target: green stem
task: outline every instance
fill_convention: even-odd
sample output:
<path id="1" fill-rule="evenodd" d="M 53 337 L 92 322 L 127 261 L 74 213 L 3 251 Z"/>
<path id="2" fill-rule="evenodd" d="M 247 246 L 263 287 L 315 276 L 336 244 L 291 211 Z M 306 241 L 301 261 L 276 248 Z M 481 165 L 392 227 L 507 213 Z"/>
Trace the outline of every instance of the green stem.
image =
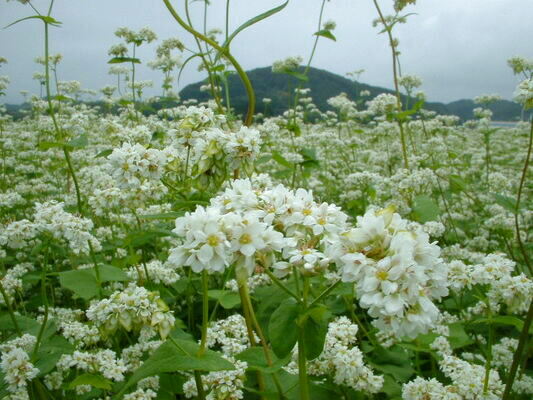
<path id="1" fill-rule="evenodd" d="M 252 302 L 250 296 L 247 281 L 245 281 L 239 289 L 239 292 L 241 296 L 241 302 L 246 305 L 247 313 L 256 332 L 259 337 L 263 350 L 267 364 L 269 367 L 273 366 L 273 362 L 270 353 L 265 336 L 255 314 Z M 273 373 L 272 375 L 274 383 L 278 392 L 280 400 L 281 399 L 285 398 L 282 387 L 280 383 L 279 379 L 276 373 Z"/>
<path id="2" fill-rule="evenodd" d="M 310 307 L 311 307 L 318 303 L 321 299 L 325 297 L 338 286 L 341 282 L 340 278 L 339 280 L 338 280 L 322 292 L 318 297 L 313 300 L 309 306 Z"/>
<path id="3" fill-rule="evenodd" d="M 299 302 L 301 302 L 301 300 L 299 296 L 293 292 L 282 283 L 272 272 L 267 269 L 263 270 L 277 286 L 290 296 L 292 297 Z"/>
<path id="4" fill-rule="evenodd" d="M 49 311 L 49 307 L 47 295 L 46 290 L 46 283 L 47 261 L 46 256 L 42 264 L 41 281 L 41 296 L 43 297 L 44 309 L 44 316 L 43 321 L 39 330 L 36 343 L 33 350 L 32 358 L 35 358 L 40 346 L 46 326 L 48 321 Z"/>
<path id="5" fill-rule="evenodd" d="M 45 27 L 45 72 L 47 101 L 48 103 L 50 115 L 51 116 L 56 133 L 58 139 L 64 139 L 61 129 L 60 129 L 56 118 L 53 104 L 51 99 L 49 61 L 49 35 L 48 28 L 49 24 L 45 21 L 44 23 Z M 66 160 L 69 173 L 73 180 L 76 192 L 78 213 L 83 216 L 83 210 L 81 202 L 81 196 L 78 183 L 71 161 L 68 148 L 63 145 L 63 152 Z M 53 0 L 50 6 L 50 12 L 53 4 Z"/>
<path id="6" fill-rule="evenodd" d="M 521 239 L 520 229 L 518 216 L 522 193 L 523 188 L 525 181 L 529 164 L 529 161 L 531 157 L 533 138 L 533 118 L 531 122 L 527 155 L 523 169 L 518 191 L 517 199 L 515 207 L 514 217 L 515 223 L 515 229 L 518 243 L 526 265 L 528 268 L 530 275 L 532 274 L 532 270 L 528 255 L 528 254 Z"/>
<path id="7" fill-rule="evenodd" d="M 22 332 L 19 326 L 15 316 L 13 308 L 7 293 L 6 292 L 4 288 L 2 283 L 2 279 L 0 279 L 0 293 L 1 293 L 9 313 L 10 317 L 11 318 L 16 331 L 19 336 L 22 336 Z"/>
<path id="8" fill-rule="evenodd" d="M 199 39 L 210 45 L 223 55 L 233 66 L 244 84 L 248 99 L 248 109 L 244 124 L 247 126 L 251 125 L 253 121 L 253 116 L 255 109 L 255 94 L 250 81 L 246 73 L 237 61 L 230 53 L 228 49 L 222 47 L 217 43 L 194 29 L 185 22 L 178 14 L 168 0 L 163 0 L 170 13 L 177 22 L 187 31 Z"/>
<path id="9" fill-rule="evenodd" d="M 379 17 L 388 36 L 391 49 L 392 53 L 393 65 L 393 74 L 395 90 L 397 111 L 398 113 L 402 112 L 401 100 L 399 86 L 398 82 L 397 63 L 397 54 L 395 42 L 394 38 L 392 36 L 392 27 L 388 25 L 384 16 L 378 4 L 377 0 L 373 0 L 373 2 L 379 15 Z M 399 127 L 400 133 L 400 137 L 404 162 L 405 169 L 409 169 L 407 150 L 405 135 L 402 122 L 398 117 L 397 122 Z"/>
<path id="10" fill-rule="evenodd" d="M 533 300 L 531 301 L 528 312 L 520 337 L 518 345 L 513 357 L 513 361 L 511 366 L 503 395 L 501 400 L 510 400 L 511 392 L 514 380 L 515 380 L 517 370 L 524 351 L 524 349 L 528 339 L 530 326 L 533 319 Z"/>
<path id="11" fill-rule="evenodd" d="M 205 269 L 202 273 L 202 328 L 200 349 L 197 356 L 201 356 L 206 352 L 207 336 L 207 332 L 209 315 L 208 290 L 209 279 L 208 274 Z"/>
<path id="12" fill-rule="evenodd" d="M 298 324 L 298 373 L 299 377 L 300 399 L 303 400 L 310 400 L 309 386 L 306 365 L 306 355 L 305 332 L 305 324 L 301 323 L 303 324 Z M 308 308 L 307 299 L 310 287 L 309 282 L 309 278 L 305 276 L 303 278 L 304 283 L 303 286 L 303 313 L 305 313 Z"/>

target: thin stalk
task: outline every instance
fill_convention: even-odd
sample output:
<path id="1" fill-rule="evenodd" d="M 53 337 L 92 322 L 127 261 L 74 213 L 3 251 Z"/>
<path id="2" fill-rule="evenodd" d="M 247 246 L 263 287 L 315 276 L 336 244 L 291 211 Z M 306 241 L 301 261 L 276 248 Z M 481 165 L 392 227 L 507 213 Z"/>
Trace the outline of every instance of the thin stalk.
<path id="1" fill-rule="evenodd" d="M 45 21 L 44 23 L 45 27 L 45 72 L 47 101 L 48 103 L 50 115 L 58 138 L 63 139 L 63 135 L 56 118 L 53 104 L 51 99 L 49 61 L 49 35 L 48 28 L 49 24 Z M 63 145 L 63 152 L 66 160 L 69 173 L 73 180 L 76 193 L 78 213 L 83 216 L 83 211 L 79 186 L 72 164 L 70 157 L 68 148 Z M 53 4 L 53 0 L 48 11 L 50 12 Z"/>
<path id="2" fill-rule="evenodd" d="M 1 293 L 9 313 L 11 319 L 13 323 L 15 330 L 19 336 L 22 336 L 22 332 L 19 326 L 10 300 L 4 288 L 2 283 L 2 279 L 0 279 L 0 293 Z"/>
<path id="3" fill-rule="evenodd" d="M 312 50 L 306 66 L 303 73 L 306 77 L 309 71 L 312 60 L 314 57 L 320 36 L 317 34 L 312 48 Z M 318 23 L 318 27 L 317 31 L 320 31 L 322 23 L 323 16 L 323 12 L 325 7 L 326 0 L 323 0 L 321 6 L 320 10 Z M 299 98 L 299 90 L 296 90 L 295 95 L 294 101 L 293 122 L 295 122 L 296 118 L 296 109 Z M 298 84 L 298 89 L 301 89 L 302 83 Z"/>
<path id="4" fill-rule="evenodd" d="M 207 339 L 207 333 L 209 314 L 208 291 L 209 278 L 206 269 L 202 273 L 202 328 L 200 349 L 199 350 L 198 355 L 201 356 L 205 353 L 206 349 Z"/>
<path id="5" fill-rule="evenodd" d="M 531 276 L 532 270 L 528 255 L 521 238 L 519 222 L 518 216 L 522 193 L 526 177 L 532 150 L 533 138 L 533 121 L 532 119 L 530 129 L 528 149 L 526 158 L 525 163 L 523 169 L 518 191 L 517 199 L 515 207 L 514 217 L 515 223 L 515 229 L 518 243 L 526 265 Z"/>
<path id="6" fill-rule="evenodd" d="M 492 357 L 493 333 L 492 320 L 492 315 L 489 302 L 487 301 L 488 312 L 489 320 L 488 328 L 489 332 L 487 346 L 487 353 L 486 357 L 485 370 L 484 382 L 483 391 L 486 395 L 488 391 L 491 369 Z"/>
<path id="7" fill-rule="evenodd" d="M 39 330 L 36 343 L 33 350 L 32 358 L 35 358 L 40 346 L 45 329 L 48 321 L 49 313 L 49 305 L 46 290 L 46 283 L 47 261 L 46 257 L 42 265 L 41 280 L 41 294 L 43 298 L 44 308 L 44 316 L 43 321 Z"/>
<path id="8" fill-rule="evenodd" d="M 180 26 L 197 38 L 205 42 L 222 54 L 233 66 L 244 84 L 248 99 L 248 106 L 247 113 L 244 124 L 249 127 L 252 124 L 256 100 L 254 91 L 250 81 L 246 73 L 235 59 L 226 48 L 222 48 L 219 44 L 195 30 L 184 21 L 175 10 L 168 0 L 163 0 L 163 1 L 170 13 Z"/>
<path id="9" fill-rule="evenodd" d="M 263 270 L 270 278 L 273 282 L 275 284 L 291 297 L 292 297 L 299 302 L 301 302 L 301 300 L 299 296 L 293 292 L 282 283 L 272 272 L 267 269 Z"/>
<path id="10" fill-rule="evenodd" d="M 96 256 L 94 252 L 94 249 L 89 239 L 87 242 L 89 247 L 92 260 L 94 264 L 95 271 L 95 275 L 97 283 L 99 295 L 99 299 L 103 297 L 102 292 L 102 287 L 100 273 L 100 269 L 98 263 L 96 259 Z"/>
<path id="11" fill-rule="evenodd" d="M 511 392 L 514 380 L 515 380 L 517 370 L 524 351 L 525 346 L 528 340 L 530 326 L 533 319 L 533 301 L 532 299 L 524 325 L 521 332 L 518 345 L 513 357 L 513 361 L 511 366 L 503 395 L 501 400 L 507 400 L 511 399 Z"/>
<path id="12" fill-rule="evenodd" d="M 310 398 L 309 386 L 306 366 L 306 354 L 305 331 L 305 324 L 298 324 L 298 374 L 299 378 L 300 400 L 309 400 Z M 305 313 L 307 309 L 307 298 L 309 291 L 309 280 L 307 277 L 303 277 L 304 282 L 303 293 L 303 312 Z"/>
<path id="13" fill-rule="evenodd" d="M 208 49 L 207 44 L 205 53 L 198 38 L 194 35 L 194 39 L 197 45 L 199 53 L 198 54 L 200 57 L 208 75 L 208 79 L 211 93 L 217 105 L 217 107 L 220 113 L 223 113 L 223 107 L 220 100 L 218 93 L 217 86 L 214 78 L 209 67 L 211 60 Z M 191 28 L 193 27 L 192 22 L 189 11 L 189 0 L 184 0 L 185 4 L 185 12 L 188 24 Z M 206 13 L 206 9 L 204 7 L 204 18 Z M 209 58 L 209 63 L 207 59 L 206 61 L 205 55 Z M 205 31 L 205 24 L 204 26 L 204 33 Z M 207 4 L 204 5 L 207 6 Z"/>
<path id="14" fill-rule="evenodd" d="M 323 291 L 318 297 L 313 300 L 309 306 L 310 307 L 311 307 L 316 304 L 323 298 L 325 297 L 338 286 L 341 282 L 340 278 L 339 280 L 338 280 L 334 283 Z"/>
<path id="15" fill-rule="evenodd" d="M 399 86 L 398 82 L 397 63 L 397 54 L 395 42 L 392 36 L 392 28 L 388 25 L 382 12 L 377 1 L 378 0 L 372 0 L 378 13 L 381 21 L 388 36 L 391 49 L 392 53 L 393 67 L 393 76 L 395 89 L 395 93 L 397 101 L 397 112 L 400 113 L 402 112 L 401 100 Z M 400 131 L 400 137 L 404 162 L 404 168 L 409 169 L 407 150 L 405 135 L 402 122 L 399 118 L 397 121 Z"/>
<path id="16" fill-rule="evenodd" d="M 273 362 L 269 350 L 267 342 L 261 327 L 257 320 L 251 300 L 247 283 L 244 283 L 240 292 L 242 301 L 246 302 L 246 307 L 248 311 L 249 316 L 257 334 L 259 336 L 267 364 L 270 368 L 273 364 Z M 276 373 L 272 373 L 272 377 L 280 398 L 285 398 L 280 382 Z"/>

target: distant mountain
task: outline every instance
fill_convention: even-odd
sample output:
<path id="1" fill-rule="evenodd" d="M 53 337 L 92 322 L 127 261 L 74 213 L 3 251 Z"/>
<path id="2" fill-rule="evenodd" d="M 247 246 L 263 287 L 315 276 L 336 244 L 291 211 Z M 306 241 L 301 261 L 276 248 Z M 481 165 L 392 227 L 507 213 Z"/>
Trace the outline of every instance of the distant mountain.
<path id="1" fill-rule="evenodd" d="M 391 90 L 350 80 L 339 75 L 320 69 L 310 68 L 307 81 L 301 87 L 311 89 L 310 95 L 313 99 L 314 104 L 322 111 L 330 110 L 331 106 L 327 105 L 327 99 L 338 95 L 344 91 L 352 101 L 366 101 L 369 97 L 361 98 L 358 94 L 365 90 L 369 91 L 372 98 L 382 93 L 395 93 Z M 292 90 L 300 84 L 296 78 L 283 74 L 272 73 L 270 66 L 253 70 L 246 72 L 254 88 L 257 100 L 257 112 L 263 112 L 262 98 L 269 98 L 273 101 L 268 107 L 269 115 L 278 115 L 287 110 L 289 99 L 288 90 Z M 447 104 L 436 102 L 426 102 L 424 108 L 442 114 L 451 114 L 459 116 L 463 120 L 471 119 L 473 115 L 473 109 L 478 106 L 471 100 L 460 100 Z M 520 120 L 522 109 L 520 105 L 506 100 L 501 100 L 488 107 L 494 112 L 493 119 L 501 121 Z M 237 114 L 245 114 L 247 105 L 247 99 L 245 90 L 238 76 L 234 74 L 229 77 L 230 93 L 230 101 Z M 210 98 L 210 93 L 200 91 L 200 87 L 207 82 L 203 81 L 186 86 L 180 93 L 181 100 L 194 99 L 205 101 Z M 407 97 L 402 94 L 402 101 L 405 105 Z M 409 104 L 413 104 L 413 99 L 409 99 Z"/>

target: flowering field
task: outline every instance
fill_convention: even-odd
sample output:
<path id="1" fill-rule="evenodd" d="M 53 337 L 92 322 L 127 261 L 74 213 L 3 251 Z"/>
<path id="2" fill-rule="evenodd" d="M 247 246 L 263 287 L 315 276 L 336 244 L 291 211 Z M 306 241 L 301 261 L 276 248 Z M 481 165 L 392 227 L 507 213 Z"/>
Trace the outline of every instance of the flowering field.
<path id="1" fill-rule="evenodd" d="M 207 88 L 214 97 L 207 103 L 179 102 L 172 93 L 173 78 L 181 65 L 174 53 L 187 50 L 177 38 L 162 41 L 152 66 L 163 72 L 165 96 L 179 103 L 151 114 L 143 113 L 142 93 L 148 83 L 135 77 L 135 48 L 157 39 L 152 30 L 117 29 L 117 38 L 123 42 L 109 50 L 118 85 L 102 89 L 106 101 L 96 107 L 76 100 L 79 86 L 56 81 L 55 68 L 62 57 L 49 54 L 48 31 L 61 23 L 53 18 L 53 7 L 20 23 L 41 23 L 46 52 L 41 59 L 44 95 L 34 96 L 24 117 L 14 120 L 0 107 L 1 174 L 0 179 L 0 399 L 350 399 L 461 400 L 530 399 L 533 393 L 531 331 L 533 286 L 531 264 L 532 199 L 528 170 L 533 134 L 532 122 L 519 122 L 511 127 L 494 127 L 488 106 L 496 97 L 478 96 L 474 120 L 465 121 L 424 110 L 422 96 L 411 94 L 421 84 L 417 77 L 399 74 L 394 25 L 404 22 L 406 1 L 395 1 L 396 16 L 384 16 L 376 1 L 377 25 L 390 40 L 395 92 L 353 102 L 344 93 L 327 100 L 334 111 L 318 111 L 305 84 L 313 53 L 302 67 L 302 59 L 292 58 L 274 63 L 273 71 L 291 76 L 298 83 L 290 91 L 293 105 L 280 117 L 256 113 L 253 88 L 228 45 L 238 32 L 284 9 L 286 2 L 244 24 L 225 40 L 195 30 L 169 2 L 164 0 L 170 15 L 198 41 L 197 56 L 208 73 Z M 533 61 L 517 57 L 508 61 L 514 73 L 525 78 L 516 91 L 516 100 L 526 110 L 533 107 Z M 247 113 L 242 119 L 225 106 L 228 71 L 237 71 L 250 99 Z M 334 40 L 335 23 L 319 21 L 313 41 Z M 8 77 L 0 77 L 0 96 L 7 89 Z"/>

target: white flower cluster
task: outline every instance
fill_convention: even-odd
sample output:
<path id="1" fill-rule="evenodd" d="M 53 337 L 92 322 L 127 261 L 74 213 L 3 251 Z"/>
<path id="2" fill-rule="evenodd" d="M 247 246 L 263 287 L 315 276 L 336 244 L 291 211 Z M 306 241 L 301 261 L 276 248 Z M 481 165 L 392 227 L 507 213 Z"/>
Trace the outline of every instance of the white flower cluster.
<path id="1" fill-rule="evenodd" d="M 105 338 L 112 334 L 121 326 L 128 331 L 140 331 L 144 326 L 153 327 L 158 331 L 162 338 L 166 337 L 174 325 L 175 318 L 165 303 L 157 293 L 149 291 L 130 282 L 130 285 L 123 290 L 114 292 L 110 297 L 99 301 L 93 301 L 86 312 L 87 318 L 95 324 L 100 330 Z"/>
<path id="2" fill-rule="evenodd" d="M 407 231 L 407 222 L 389 208 L 381 211 L 369 211 L 363 216 L 357 218 L 357 227 L 345 232 L 341 238 L 339 248 L 335 249 L 334 256 L 339 261 L 343 282 L 356 282 L 356 291 L 361 306 L 368 309 L 371 316 L 378 319 L 372 323 L 382 331 L 392 331 L 398 337 L 406 336 L 415 337 L 420 333 L 426 332 L 438 319 L 439 311 L 433 302 L 448 294 L 447 267 L 440 258 L 440 248 L 434 243 L 429 243 L 429 236 L 421 229 L 414 231 Z"/>
<path id="3" fill-rule="evenodd" d="M 0 282 L 10 302 L 12 302 L 11 298 L 14 296 L 17 291 L 23 291 L 23 283 L 21 278 L 28 272 L 34 269 L 32 265 L 28 263 L 24 263 L 22 264 L 18 264 L 11 268 L 7 270 L 4 276 L 0 278 Z M 4 305 L 5 301 L 3 296 L 0 296 L 0 305 Z"/>
<path id="4" fill-rule="evenodd" d="M 148 275 L 151 281 L 157 284 L 171 285 L 180 279 L 179 274 L 169 265 L 158 260 L 153 260 L 145 264 Z M 143 265 L 139 265 L 128 268 L 127 275 L 135 281 L 143 281 L 147 279 L 145 269 Z"/>
<path id="5" fill-rule="evenodd" d="M 64 203 L 55 201 L 50 201 L 45 203 L 35 203 L 35 208 L 34 221 L 31 222 L 25 219 L 13 222 L 8 225 L 0 235 L 0 244 L 15 249 L 24 247 L 40 233 L 46 233 L 52 236 L 56 239 L 61 239 L 66 241 L 74 254 L 88 254 L 90 249 L 89 242 L 95 251 L 101 250 L 100 242 L 89 232 L 93 229 L 93 224 L 92 220 L 79 217 L 64 211 Z"/>
<path id="6" fill-rule="evenodd" d="M 245 398 L 242 390 L 244 387 L 245 373 L 248 366 L 246 362 L 236 360 L 231 357 L 227 356 L 226 359 L 234 364 L 235 368 L 234 370 L 212 372 L 202 376 L 203 387 L 207 394 L 206 400 L 237 400 Z M 188 398 L 192 398 L 198 396 L 197 389 L 194 378 L 190 378 L 183 386 L 184 395 Z"/>
<path id="7" fill-rule="evenodd" d="M 29 399 L 26 389 L 28 382 L 35 378 L 41 372 L 31 363 L 29 354 L 36 342 L 36 337 L 26 334 L 19 338 L 3 344 L 0 349 L 1 353 L 0 369 L 4 376 L 4 380 L 7 385 L 7 389 L 12 398 L 23 399 Z"/>
<path id="8" fill-rule="evenodd" d="M 345 282 L 355 282 L 361 306 L 369 309 L 369 315 L 378 319 L 373 322 L 380 330 L 391 331 L 397 336 L 414 336 L 425 331 L 438 319 L 439 311 L 433 302 L 448 294 L 447 267 L 440 258 L 440 249 L 420 227 L 415 231 L 408 230 L 406 221 L 389 209 L 378 212 L 370 211 L 358 219 L 357 228 L 349 228 L 346 215 L 335 205 L 314 202 L 312 193 L 301 189 L 293 191 L 279 185 L 273 188 L 253 189 L 250 180 L 236 180 L 224 193 L 213 199 L 209 208 L 198 207 L 196 211 L 177 219 L 175 233 L 182 238 L 180 245 L 172 249 L 168 262 L 177 266 L 190 266 L 195 273 L 204 270 L 220 272 L 234 262 L 247 267 L 249 275 L 255 269 L 257 260 L 265 268 L 273 268 L 279 277 L 288 274 L 293 266 L 308 274 L 317 273 L 336 263 Z"/>
<path id="9" fill-rule="evenodd" d="M 533 78 L 529 78 L 521 82 L 517 87 L 514 93 L 514 100 L 523 105 L 526 109 L 533 108 Z"/>
<path id="10" fill-rule="evenodd" d="M 367 108 L 368 111 L 375 115 L 385 115 L 395 110 L 397 106 L 397 100 L 395 96 L 391 94 L 384 93 L 377 96 L 371 100 L 366 102 Z"/>
<path id="11" fill-rule="evenodd" d="M 169 149 L 161 150 L 151 148 L 147 149 L 142 144 L 133 144 L 125 143 L 119 148 L 115 148 L 112 153 L 108 156 L 108 170 L 110 174 L 116 181 L 118 186 L 122 188 L 138 187 L 145 181 L 158 180 L 163 176 L 165 166 L 175 155 Z"/>
<path id="12" fill-rule="evenodd" d="M 72 354 L 63 354 L 56 365 L 58 372 L 63 375 L 68 374 L 71 368 L 75 368 L 90 373 L 99 373 L 106 378 L 118 382 L 123 381 L 126 368 L 123 361 L 117 357 L 116 353 L 109 349 L 105 349 L 94 352 L 88 352 L 76 351 Z"/>
<path id="13" fill-rule="evenodd" d="M 358 326 L 345 317 L 339 317 L 334 321 L 329 323 L 323 353 L 316 359 L 308 362 L 309 374 L 314 375 L 331 375 L 336 384 L 346 386 L 358 391 L 363 391 L 369 393 L 376 393 L 381 390 L 383 383 L 383 376 L 374 375 L 372 370 L 364 364 L 363 354 L 359 348 L 355 345 Z"/>
<path id="14" fill-rule="evenodd" d="M 238 313 L 225 319 L 217 321 L 208 327 L 207 336 L 207 345 L 210 349 L 221 345 L 221 350 L 225 355 L 232 356 L 237 354 L 247 349 L 250 345 L 247 329 L 244 317 Z"/>
<path id="15" fill-rule="evenodd" d="M 455 260 L 449 263 L 449 279 L 450 285 L 454 290 L 458 291 L 464 288 L 470 288 L 474 285 L 478 284 L 485 285 L 490 285 L 487 296 L 493 308 L 497 308 L 499 304 L 505 304 L 511 313 L 523 313 L 527 312 L 530 300 L 533 295 L 533 281 L 524 274 L 512 275 L 515 266 L 515 262 L 510 260 L 502 253 L 492 253 L 482 257 L 479 263 L 470 265 L 458 260 Z"/>
<path id="16" fill-rule="evenodd" d="M 402 396 L 403 400 L 424 400 L 428 398 L 439 400 L 496 400 L 500 399 L 503 392 L 504 386 L 499 377 L 498 371 L 491 369 L 486 390 L 485 389 L 485 381 L 486 371 L 484 366 L 470 363 L 457 357 L 452 354 L 451 346 L 445 338 L 441 336 L 432 343 L 431 348 L 435 349 L 440 357 L 439 366 L 444 375 L 451 380 L 451 385 L 444 385 L 435 379 L 425 379 L 418 377 L 412 381 L 403 385 Z"/>

